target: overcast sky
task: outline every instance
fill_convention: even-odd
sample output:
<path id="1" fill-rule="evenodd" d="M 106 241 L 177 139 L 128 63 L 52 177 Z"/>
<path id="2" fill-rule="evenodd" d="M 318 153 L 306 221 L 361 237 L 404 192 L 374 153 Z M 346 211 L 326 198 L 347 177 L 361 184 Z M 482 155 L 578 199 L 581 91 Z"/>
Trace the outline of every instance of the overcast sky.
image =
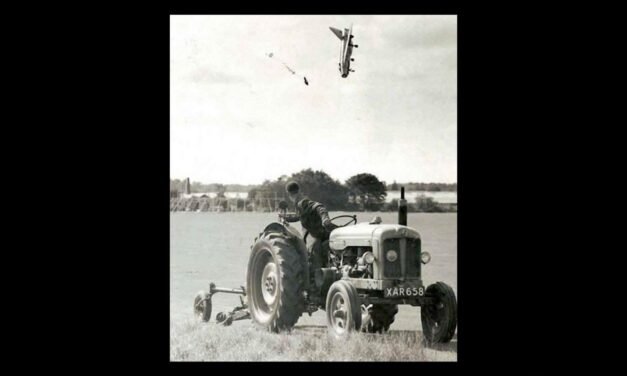
<path id="1" fill-rule="evenodd" d="M 341 182 L 358 173 L 369 172 L 387 182 L 457 182 L 457 16 L 170 16 L 170 177 L 207 183 L 256 184 L 307 168 L 322 170 Z M 360 46 L 353 50 L 352 73 L 346 78 L 341 77 L 338 66 L 341 41 L 329 30 L 329 26 L 340 28 L 349 27 L 353 23 L 354 43 Z M 294 76 L 282 65 L 281 60 L 297 72 Z M 304 84 L 302 76 L 306 76 L 310 86 Z"/>

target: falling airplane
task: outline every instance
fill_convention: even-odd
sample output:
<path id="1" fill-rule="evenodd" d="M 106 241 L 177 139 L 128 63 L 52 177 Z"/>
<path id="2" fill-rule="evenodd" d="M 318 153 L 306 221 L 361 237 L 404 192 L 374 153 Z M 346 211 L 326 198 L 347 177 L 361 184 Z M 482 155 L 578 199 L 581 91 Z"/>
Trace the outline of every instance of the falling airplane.
<path id="1" fill-rule="evenodd" d="M 355 60 L 351 56 L 353 47 L 358 48 L 358 45 L 353 45 L 352 42 L 353 35 L 352 34 L 352 23 L 350 29 L 344 29 L 344 32 L 334 27 L 330 27 L 330 30 L 342 41 L 339 68 L 343 78 L 346 78 L 350 72 L 354 72 L 354 70 L 350 69 L 350 62 Z"/>

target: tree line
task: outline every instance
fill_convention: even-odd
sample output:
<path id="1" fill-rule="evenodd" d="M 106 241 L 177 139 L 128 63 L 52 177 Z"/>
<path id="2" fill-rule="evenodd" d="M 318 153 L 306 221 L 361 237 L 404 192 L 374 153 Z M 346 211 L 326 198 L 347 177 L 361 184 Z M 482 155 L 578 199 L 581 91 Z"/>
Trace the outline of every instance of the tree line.
<path id="1" fill-rule="evenodd" d="M 192 181 L 190 185 L 192 193 L 209 192 L 228 192 L 247 192 L 253 188 L 257 186 L 255 185 L 229 184 L 212 183 L 210 184 L 204 184 L 200 182 L 194 182 Z M 181 191 L 185 180 L 178 179 L 170 179 L 170 191 Z"/>
<path id="2" fill-rule="evenodd" d="M 208 192 L 218 192 L 218 195 L 223 197 L 226 191 L 248 192 L 248 200 L 258 202 L 287 200 L 285 187 L 288 182 L 293 180 L 299 183 L 302 192 L 311 199 L 323 203 L 329 210 L 338 211 L 394 211 L 398 210 L 398 200 L 386 203 L 387 190 L 398 190 L 401 184 L 395 183 L 388 185 L 371 173 L 362 173 L 352 176 L 343 183 L 320 170 L 313 170 L 309 168 L 289 175 L 283 175 L 273 180 L 265 180 L 261 185 L 251 186 L 231 184 L 203 184 L 196 182 L 191 183 L 191 193 Z M 418 196 L 415 203 L 408 203 L 408 211 L 419 211 L 428 212 L 447 211 L 430 197 Z M 457 184 L 433 183 L 407 183 L 403 185 L 407 191 L 415 190 L 434 191 L 456 191 Z M 183 184 L 183 180 L 170 179 L 170 191 L 181 191 Z"/>
<path id="3" fill-rule="evenodd" d="M 397 183 L 395 180 L 393 183 L 388 185 L 387 189 L 391 191 L 399 191 L 401 186 L 405 187 L 405 191 L 420 191 L 437 192 L 441 191 L 446 192 L 457 192 L 457 183 L 416 183 L 412 182 L 406 183 Z"/>

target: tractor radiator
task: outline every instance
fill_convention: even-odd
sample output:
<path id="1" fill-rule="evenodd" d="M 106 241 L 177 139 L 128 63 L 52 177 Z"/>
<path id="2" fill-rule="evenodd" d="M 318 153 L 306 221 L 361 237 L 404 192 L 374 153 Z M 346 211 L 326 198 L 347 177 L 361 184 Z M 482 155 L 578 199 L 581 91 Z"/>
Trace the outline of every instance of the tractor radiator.
<path id="1" fill-rule="evenodd" d="M 406 239 L 395 238 L 391 239 L 386 239 L 383 243 L 384 275 L 385 278 L 411 278 L 420 277 L 420 261 L 419 257 L 421 246 L 420 239 Z M 394 261 L 390 262 L 385 255 L 386 255 L 388 250 L 394 250 L 398 252 L 398 258 Z M 405 249 L 404 256 L 401 249 Z M 403 269 L 405 270 L 405 275 L 403 275 Z M 403 268 L 403 263 L 405 264 Z"/>

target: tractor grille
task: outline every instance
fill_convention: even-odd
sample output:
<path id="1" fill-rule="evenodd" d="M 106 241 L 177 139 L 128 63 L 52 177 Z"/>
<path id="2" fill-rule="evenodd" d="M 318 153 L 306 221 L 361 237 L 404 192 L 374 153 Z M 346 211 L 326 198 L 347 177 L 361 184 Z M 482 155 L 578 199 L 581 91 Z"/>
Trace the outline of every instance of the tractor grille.
<path id="1" fill-rule="evenodd" d="M 393 278 L 398 278 L 402 277 L 401 268 L 400 239 L 385 239 L 383 248 L 384 270 L 384 277 Z M 388 250 L 395 250 L 398 254 L 398 258 L 393 262 L 388 261 L 386 255 Z"/>
<path id="2" fill-rule="evenodd" d="M 421 272 L 421 266 L 420 259 L 419 255 L 421 251 L 421 241 L 418 237 L 417 239 L 407 239 L 406 256 L 406 260 L 407 264 L 406 269 L 406 277 L 419 277 Z"/>
<path id="3" fill-rule="evenodd" d="M 420 277 L 421 268 L 419 255 L 421 248 L 421 239 L 402 239 L 396 238 L 394 239 L 388 239 L 384 240 L 383 245 L 384 273 L 384 278 L 399 278 L 404 277 L 409 278 L 416 277 Z M 388 261 L 386 255 L 388 250 L 396 250 L 398 253 L 398 259 L 393 262 Z M 405 252 L 404 259 L 401 253 L 402 243 L 405 243 Z M 405 263 L 405 276 L 402 272 L 402 263 Z"/>

